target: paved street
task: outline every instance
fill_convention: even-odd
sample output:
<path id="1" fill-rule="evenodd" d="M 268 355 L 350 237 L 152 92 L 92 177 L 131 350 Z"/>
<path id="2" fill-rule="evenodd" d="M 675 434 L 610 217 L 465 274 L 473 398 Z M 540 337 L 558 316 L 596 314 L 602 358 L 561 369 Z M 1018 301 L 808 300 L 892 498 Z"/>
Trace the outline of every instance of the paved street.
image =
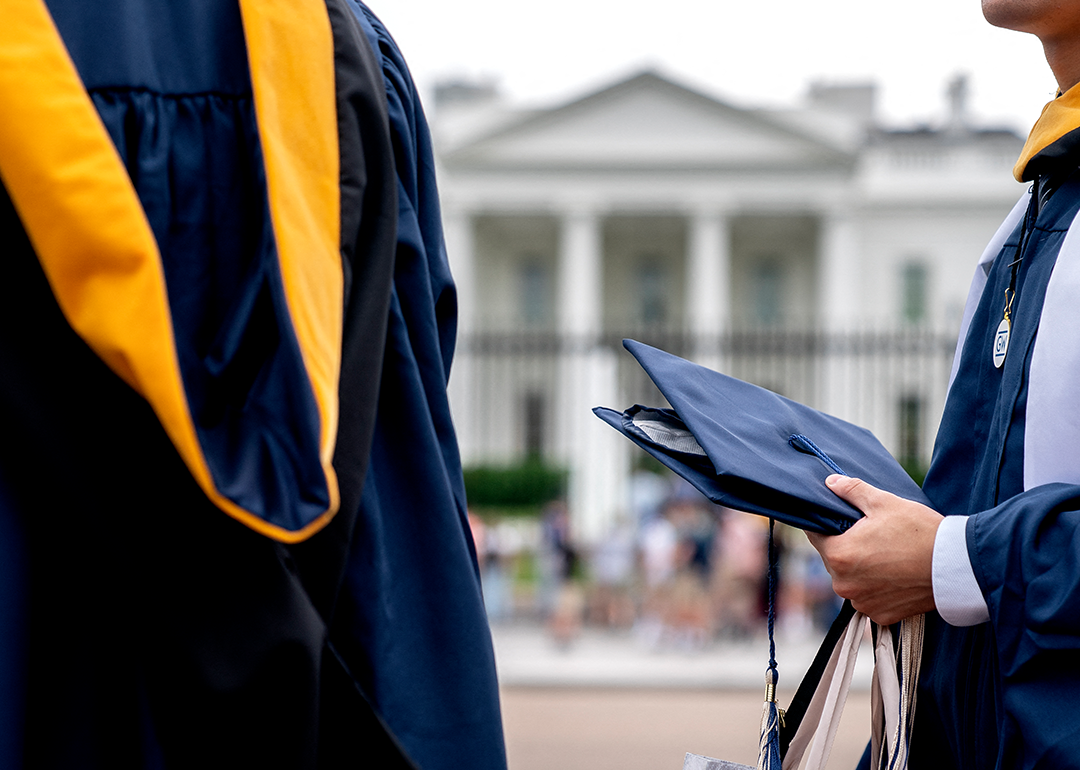
<path id="1" fill-rule="evenodd" d="M 503 689 L 503 711 L 510 770 L 680 770 L 687 751 L 755 765 L 762 697 L 760 692 L 649 689 L 539 688 L 512 687 Z M 853 770 L 864 749 L 869 729 L 869 692 L 859 691 L 850 696 L 829 763 L 830 770 Z"/>
<path id="2" fill-rule="evenodd" d="M 493 628 L 511 770 L 680 770 L 686 751 L 755 764 L 768 643 L 763 639 L 742 643 L 714 644 L 698 651 L 651 647 L 631 634 L 587 629 L 569 649 L 559 649 L 539 626 L 513 625 Z M 859 759 L 868 736 L 870 679 L 872 668 L 870 649 L 864 645 L 830 764 L 835 770 L 850 770 Z M 777 652 L 781 678 L 780 701 L 787 703 L 817 649 L 817 634 L 803 639 L 778 639 Z"/>

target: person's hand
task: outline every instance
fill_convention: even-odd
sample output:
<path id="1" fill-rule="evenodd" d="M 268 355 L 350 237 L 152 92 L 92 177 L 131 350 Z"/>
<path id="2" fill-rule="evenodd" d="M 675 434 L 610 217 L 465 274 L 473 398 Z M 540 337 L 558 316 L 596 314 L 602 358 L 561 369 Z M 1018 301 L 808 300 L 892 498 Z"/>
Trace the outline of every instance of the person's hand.
<path id="1" fill-rule="evenodd" d="M 937 528 L 943 517 L 928 507 L 896 496 L 855 478 L 833 474 L 825 482 L 835 494 L 863 512 L 864 516 L 842 535 L 830 536 L 808 533 L 809 540 L 819 552 L 832 579 L 834 591 L 840 596 L 851 600 L 854 607 L 881 624 L 892 624 L 904 618 L 934 609 L 932 574 L 933 549 Z"/>

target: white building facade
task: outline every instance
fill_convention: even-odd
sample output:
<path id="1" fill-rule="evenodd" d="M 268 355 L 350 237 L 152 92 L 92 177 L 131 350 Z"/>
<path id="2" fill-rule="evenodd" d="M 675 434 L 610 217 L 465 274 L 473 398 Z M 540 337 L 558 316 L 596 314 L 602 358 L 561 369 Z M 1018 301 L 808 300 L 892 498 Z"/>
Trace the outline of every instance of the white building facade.
<path id="1" fill-rule="evenodd" d="M 632 336 L 867 426 L 900 458 L 925 466 L 944 399 L 951 351 L 974 265 L 991 235 L 1023 190 L 1010 175 L 1022 141 L 1009 131 L 975 130 L 964 123 L 961 87 L 955 88 L 951 122 L 943 128 L 888 133 L 873 125 L 873 86 L 813 88 L 805 107 L 788 111 L 742 110 L 647 71 L 560 107 L 518 114 L 468 89 L 437 109 L 434 121 L 447 247 L 459 290 L 459 345 L 451 380 L 451 397 L 464 463 L 498 464 L 536 454 L 570 469 L 569 503 L 577 537 L 595 542 L 627 503 L 627 488 L 636 448 L 590 414 L 593 406 L 664 405 L 618 340 Z"/>

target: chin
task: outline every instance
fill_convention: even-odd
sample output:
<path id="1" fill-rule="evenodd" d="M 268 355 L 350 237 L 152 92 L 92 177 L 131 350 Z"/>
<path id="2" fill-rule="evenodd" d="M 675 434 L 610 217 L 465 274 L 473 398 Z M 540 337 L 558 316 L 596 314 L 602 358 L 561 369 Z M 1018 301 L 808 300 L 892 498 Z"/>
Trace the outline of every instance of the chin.
<path id="1" fill-rule="evenodd" d="M 994 26 L 1025 32 L 1031 31 L 1040 16 L 1040 9 L 1049 4 L 1043 0 L 982 0 L 981 7 L 985 20 Z"/>

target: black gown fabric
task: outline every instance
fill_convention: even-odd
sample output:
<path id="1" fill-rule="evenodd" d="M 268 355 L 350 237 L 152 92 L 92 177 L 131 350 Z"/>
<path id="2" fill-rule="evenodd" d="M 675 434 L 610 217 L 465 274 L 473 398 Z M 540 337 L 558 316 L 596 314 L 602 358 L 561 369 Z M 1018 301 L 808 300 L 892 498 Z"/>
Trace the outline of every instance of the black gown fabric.
<path id="1" fill-rule="evenodd" d="M 968 548 L 976 578 L 990 610 L 990 622 L 970 627 L 951 627 L 935 613 L 929 613 L 909 766 L 913 768 L 1080 768 L 1080 725 L 1071 711 L 1080 696 L 1080 486 L 1054 482 L 1024 490 L 1025 420 L 1031 361 L 1048 283 L 1064 239 L 1080 207 L 1080 180 L 1073 174 L 1078 158 L 1074 141 L 1072 151 L 1043 166 L 1027 216 L 1007 240 L 993 264 L 972 321 L 946 406 L 924 490 L 936 509 L 946 515 L 970 515 L 967 526 Z M 1003 368 L 994 368 L 991 352 L 1010 280 L 1015 288 L 1012 334 Z M 1022 256 L 1013 280 L 1012 264 Z"/>
<path id="2" fill-rule="evenodd" d="M 446 390 L 456 335 L 457 301 L 443 239 L 431 141 L 422 107 L 403 57 L 386 28 L 364 4 L 348 1 L 380 60 L 385 83 L 398 179 L 398 235 L 385 358 L 371 460 L 333 630 L 334 645 L 371 699 L 372 704 L 409 757 L 421 768 L 499 770 L 506 766 L 494 656 L 482 598 L 476 557 L 468 525 L 461 463 Z"/>
<path id="3" fill-rule="evenodd" d="M 345 282 L 340 418 L 333 461 L 341 491 L 340 512 L 330 525 L 300 545 L 287 546 L 244 526 L 214 506 L 193 479 L 151 408 L 91 351 L 62 315 L 7 192 L 0 190 L 0 226 L 6 270 L 0 293 L 0 626 L 0 768 L 306 768 L 408 765 L 408 761 L 331 643 L 329 630 L 371 456 L 397 238 L 397 187 L 381 67 L 344 0 L 326 3 L 333 36 L 341 177 L 341 256 Z M 208 0 L 82 2 L 49 0 L 48 7 L 137 191 L 165 263 L 175 318 L 185 321 L 176 345 L 204 346 L 229 319 L 229 308 L 249 291 L 253 267 L 274 248 L 241 19 L 236 5 Z M 206 306 L 188 314 L 174 290 L 194 274 Z M 272 345 L 245 350 L 257 358 L 275 355 Z M 256 301 L 251 323 L 269 322 Z"/>

